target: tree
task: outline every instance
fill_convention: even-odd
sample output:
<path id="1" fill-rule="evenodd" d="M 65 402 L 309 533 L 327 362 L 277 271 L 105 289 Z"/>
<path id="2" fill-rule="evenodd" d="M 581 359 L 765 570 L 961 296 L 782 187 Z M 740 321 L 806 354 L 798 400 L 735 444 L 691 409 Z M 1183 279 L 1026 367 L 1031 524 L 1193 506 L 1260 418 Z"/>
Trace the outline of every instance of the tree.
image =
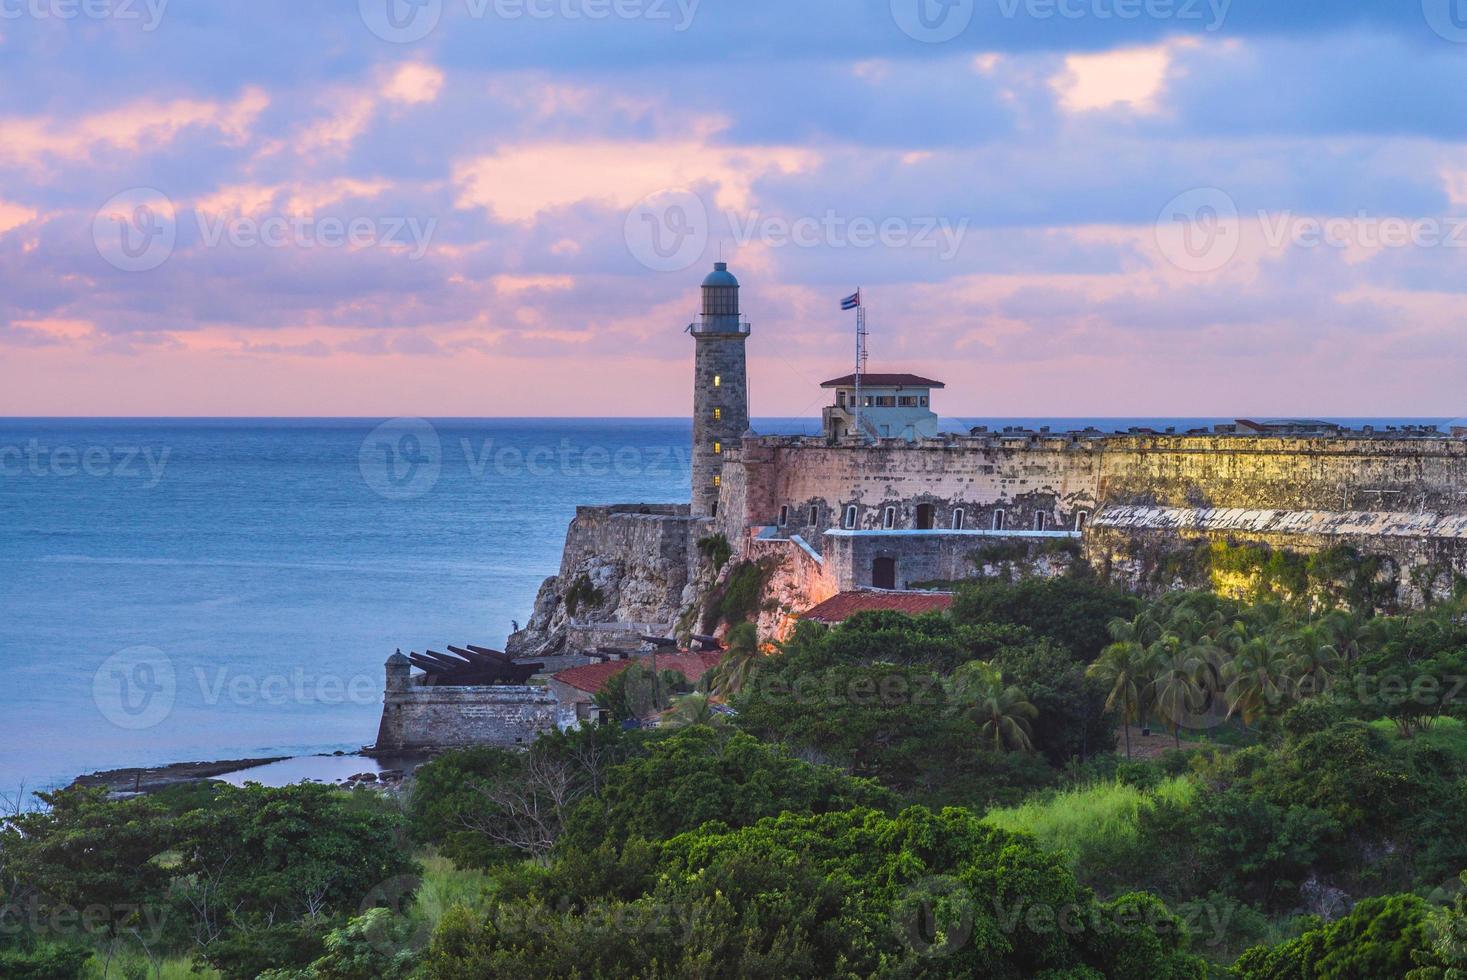
<path id="1" fill-rule="evenodd" d="M 1326 624 L 1313 624 L 1299 627 L 1285 643 L 1288 654 L 1288 663 L 1297 696 L 1314 695 L 1328 690 L 1344 659 L 1334 645 L 1334 630 Z"/>
<path id="2" fill-rule="evenodd" d="M 1139 719 L 1143 704 L 1142 697 L 1149 683 L 1149 666 L 1145 648 L 1136 636 L 1140 635 L 1131 624 L 1118 620 L 1113 622 L 1112 635 L 1123 637 L 1104 649 L 1100 656 L 1087 670 L 1087 675 L 1100 681 L 1108 692 L 1105 706 L 1108 711 L 1119 710 L 1125 730 L 1126 757 L 1132 757 L 1129 730 L 1131 722 Z"/>
<path id="3" fill-rule="evenodd" d="M 607 842 L 618 848 L 631 839 L 662 840 L 714 820 L 736 828 L 782 812 L 823 812 L 859 804 L 889 807 L 892 797 L 871 782 L 849 777 L 832 768 L 799 761 L 786 750 L 759 742 L 746 734 L 715 731 L 705 727 L 690 727 L 650 740 L 646 754 L 628 760 L 608 771 L 602 793 L 579 804 L 568 820 L 565 846 L 591 852 Z"/>
<path id="4" fill-rule="evenodd" d="M 253 977 L 267 968 L 303 965 L 321 955 L 324 933 L 360 908 L 369 894 L 387 882 L 409 881 L 417 869 L 401 847 L 405 832 L 402 819 L 379 794 L 364 790 L 351 793 L 312 783 L 272 789 L 253 784 L 240 788 L 222 785 L 211 805 L 185 814 L 177 820 L 178 875 L 182 880 L 173 894 L 180 910 L 193 926 L 201 957 L 228 977 Z"/>
<path id="5" fill-rule="evenodd" d="M 1039 636 L 1048 638 L 1067 648 L 1082 662 L 1091 663 L 1112 639 L 1108 631 L 1109 624 L 1117 618 L 1128 619 L 1136 616 L 1141 604 L 1135 597 L 1088 578 L 1067 577 L 1054 579 L 1027 579 L 1017 583 L 985 582 L 964 585 L 959 589 L 951 611 L 952 620 L 960 624 L 1010 624 L 1029 628 Z"/>
<path id="6" fill-rule="evenodd" d="M 1284 703 L 1289 687 L 1290 668 L 1286 650 L 1271 636 L 1255 636 L 1242 643 L 1226 666 L 1225 677 L 1228 683 L 1225 693 L 1230 715 L 1237 714 L 1245 728 L 1261 715 L 1275 710 Z"/>
<path id="7" fill-rule="evenodd" d="M 1273 947 L 1255 947 L 1242 954 L 1232 970 L 1242 980 L 1283 980 L 1287 978 L 1381 978 L 1406 976 L 1430 946 L 1429 906 L 1413 894 L 1363 899 L 1345 917 L 1312 929 L 1297 938 Z"/>
<path id="8" fill-rule="evenodd" d="M 955 671 L 949 682 L 952 700 L 975 717 L 979 725 L 979 740 L 993 751 L 1019 750 L 1032 751 L 1032 723 L 1039 713 L 1017 687 L 1006 683 L 998 666 L 980 661 L 974 661 Z"/>
<path id="9" fill-rule="evenodd" d="M 743 690 L 762 657 L 756 628 L 753 623 L 745 622 L 735 626 L 729 631 L 723 657 L 707 678 L 707 687 L 710 694 L 724 699 Z"/>
<path id="10" fill-rule="evenodd" d="M 1467 871 L 1460 877 L 1461 889 L 1455 896 L 1452 906 L 1433 913 L 1429 922 L 1430 949 L 1416 951 L 1413 956 L 1418 967 L 1407 974 L 1407 980 L 1467 980 Z"/>
<path id="11" fill-rule="evenodd" d="M 673 698 L 672 706 L 661 716 L 661 727 L 674 729 L 692 726 L 723 727 L 728 724 L 726 716 L 715 709 L 715 703 L 709 695 L 696 692 Z"/>
<path id="12" fill-rule="evenodd" d="M 1036 641 L 1021 645 L 1004 647 L 994 655 L 992 662 L 1001 668 L 1005 678 L 1024 692 L 1028 701 L 1037 709 L 1039 722 L 1032 727 L 1032 745 L 1052 766 L 1064 766 L 1074 758 L 1083 761 L 1094 755 L 1115 750 L 1117 736 L 1115 718 L 1105 709 L 1106 691 L 1099 681 L 1086 676 L 1085 665 L 1078 662 L 1063 648 L 1050 641 Z"/>
<path id="13" fill-rule="evenodd" d="M 1172 728 L 1176 746 L 1180 749 L 1180 730 L 1183 723 L 1203 709 L 1206 695 L 1204 685 L 1210 681 L 1209 662 L 1204 655 L 1211 650 L 1210 645 L 1198 642 L 1190 643 L 1175 634 L 1169 633 L 1153 644 L 1146 652 L 1149 681 L 1146 696 Z"/>
<path id="14" fill-rule="evenodd" d="M 78 962 L 80 944 L 61 944 L 28 935 L 23 921 L 46 921 L 54 915 L 78 917 L 81 939 L 101 943 L 106 967 L 123 937 L 155 933 L 166 920 L 167 892 L 172 875 L 157 858 L 169 849 L 176 835 L 164 809 L 146 797 L 112 802 L 104 789 L 73 788 L 37 795 L 47 809 L 11 814 L 0 829 L 0 864 L 8 895 L 0 914 L 0 939 L 18 939 L 0 952 L 0 976 L 65 976 Z"/>
<path id="15" fill-rule="evenodd" d="M 785 813 L 736 830 L 709 824 L 666 841 L 656 849 L 655 867 L 637 877 L 638 888 L 558 902 L 562 887 L 554 873 L 537 888 L 506 897 L 487 920 L 452 913 L 436 933 L 421 972 L 429 980 L 477 976 L 509 977 L 572 976 L 821 977 L 825 976 L 1056 977 L 1142 976 L 1164 980 L 1201 980 L 1204 964 L 1184 951 L 1181 924 L 1149 896 L 1125 895 L 1103 905 L 1075 881 L 1063 858 L 1042 851 L 1032 839 L 988 827 L 972 812 L 951 807 L 939 813 L 915 806 L 892 816 L 856 806 L 816 815 Z"/>

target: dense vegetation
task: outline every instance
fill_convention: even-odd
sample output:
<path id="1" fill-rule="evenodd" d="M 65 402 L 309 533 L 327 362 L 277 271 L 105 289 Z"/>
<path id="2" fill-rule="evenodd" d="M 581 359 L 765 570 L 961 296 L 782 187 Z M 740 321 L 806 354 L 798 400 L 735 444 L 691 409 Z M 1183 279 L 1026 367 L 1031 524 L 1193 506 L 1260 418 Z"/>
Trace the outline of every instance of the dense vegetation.
<path id="1" fill-rule="evenodd" d="M 6 890 L 0 968 L 3 977 L 164 976 L 190 965 L 225 977 L 330 978 L 855 976 L 1373 978 L 1463 980 L 1467 966 L 1467 615 L 1455 604 L 1403 616 L 1350 607 L 1366 590 L 1315 587 L 1329 566 L 1224 554 L 1211 567 L 1271 568 L 1270 588 L 1239 599 L 1183 591 L 1146 603 L 1081 577 L 966 586 L 949 615 L 864 614 L 834 629 L 809 623 L 772 648 L 745 622 L 729 631 L 729 656 L 697 692 L 673 679 L 629 672 L 602 697 L 617 724 L 542 738 L 526 753 L 477 748 L 443 755 L 420 769 L 406 799 L 308 786 L 279 790 L 208 787 L 113 802 L 79 789 L 45 796 L 43 809 L 10 818 L 0 839 L 0 882 Z M 719 618 L 738 621 L 748 610 L 743 582 L 719 599 Z M 629 724 L 661 709 L 662 725 L 644 730 Z"/>

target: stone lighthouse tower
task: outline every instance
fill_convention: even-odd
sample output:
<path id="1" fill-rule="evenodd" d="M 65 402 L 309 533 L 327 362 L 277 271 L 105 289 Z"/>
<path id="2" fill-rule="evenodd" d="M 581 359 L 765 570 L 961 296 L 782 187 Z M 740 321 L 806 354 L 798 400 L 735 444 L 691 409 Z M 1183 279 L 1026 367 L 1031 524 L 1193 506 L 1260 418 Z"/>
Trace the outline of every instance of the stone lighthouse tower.
<path id="1" fill-rule="evenodd" d="M 737 445 L 749 426 L 745 347 L 751 326 L 740 317 L 739 284 L 723 262 L 718 262 L 702 284 L 702 312 L 699 320 L 688 328 L 696 343 L 693 410 L 692 483 L 692 511 L 695 516 L 716 516 L 725 452 Z"/>

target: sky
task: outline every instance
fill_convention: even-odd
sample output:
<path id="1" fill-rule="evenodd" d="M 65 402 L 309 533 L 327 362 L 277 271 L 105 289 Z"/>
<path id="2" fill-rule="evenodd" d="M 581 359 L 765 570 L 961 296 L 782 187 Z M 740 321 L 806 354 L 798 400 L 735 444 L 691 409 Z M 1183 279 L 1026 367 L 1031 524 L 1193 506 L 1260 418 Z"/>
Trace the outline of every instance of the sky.
<path id="1" fill-rule="evenodd" d="M 946 381 L 937 410 L 947 416 L 1466 416 L 1467 164 L 1467 0 L 343 0 L 0 0 L 0 415 L 327 416 L 674 416 L 691 408 L 691 322 L 702 276 L 722 258 L 743 282 L 753 415 L 818 415 L 822 380 L 850 371 L 853 320 L 838 301 L 861 286 L 870 317 L 872 369 L 914 371 Z"/>

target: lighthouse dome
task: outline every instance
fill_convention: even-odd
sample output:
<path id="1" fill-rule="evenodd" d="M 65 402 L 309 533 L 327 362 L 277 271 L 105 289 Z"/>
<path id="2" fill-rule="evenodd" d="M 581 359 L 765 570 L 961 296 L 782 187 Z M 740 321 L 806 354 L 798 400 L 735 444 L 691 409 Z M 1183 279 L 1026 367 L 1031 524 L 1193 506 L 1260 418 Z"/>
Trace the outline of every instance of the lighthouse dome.
<path id="1" fill-rule="evenodd" d="M 727 262 L 716 262 L 713 271 L 703 280 L 702 287 L 738 287 L 739 283 L 736 277 L 728 271 Z"/>

